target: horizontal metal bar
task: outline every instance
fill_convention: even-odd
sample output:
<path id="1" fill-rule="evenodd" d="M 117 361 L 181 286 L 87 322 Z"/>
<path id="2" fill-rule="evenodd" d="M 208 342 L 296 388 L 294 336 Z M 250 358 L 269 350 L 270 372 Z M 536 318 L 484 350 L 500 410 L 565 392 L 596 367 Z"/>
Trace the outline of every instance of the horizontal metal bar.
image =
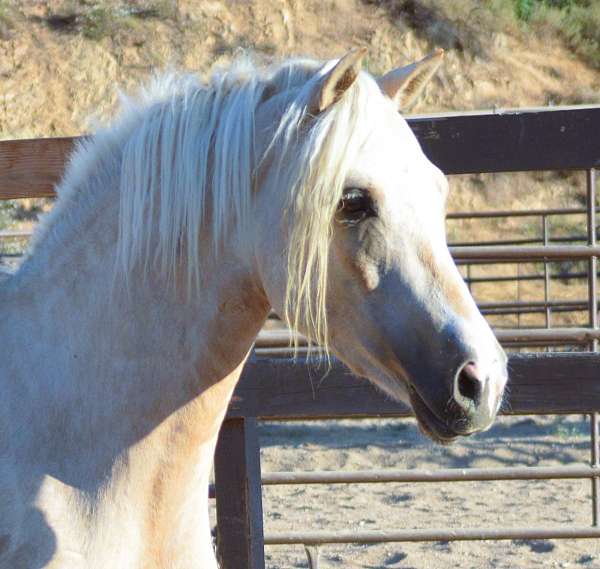
<path id="1" fill-rule="evenodd" d="M 495 328 L 494 332 L 499 341 L 504 342 L 521 342 L 546 340 L 550 341 L 581 342 L 588 342 L 596 338 L 600 339 L 600 330 L 596 329 L 575 327 L 573 328 L 564 328 L 540 329 L 536 328 L 528 329 L 524 328 L 504 329 Z M 261 330 L 255 342 L 255 347 L 260 348 L 265 348 L 288 347 L 291 345 L 291 332 L 287 329 L 280 329 L 276 330 Z M 299 344 L 304 347 L 308 341 L 302 335 L 299 339 Z"/>
<path id="2" fill-rule="evenodd" d="M 485 315 L 494 316 L 526 314 L 537 314 L 546 312 L 546 307 L 536 306 L 529 306 L 510 306 L 495 308 L 480 308 L 480 312 Z M 580 303 L 566 304 L 556 303 L 555 305 L 551 304 L 547 307 L 554 313 L 570 313 L 587 311 L 588 309 L 587 303 Z"/>
<path id="3" fill-rule="evenodd" d="M 572 466 L 530 467 L 446 469 L 433 470 L 425 469 L 354 471 L 349 472 L 331 471 L 279 472 L 262 473 L 262 485 L 336 484 L 361 483 L 374 483 L 395 482 L 399 483 L 428 482 L 453 482 L 476 481 L 515 480 L 576 479 L 585 479 L 600 477 L 600 469 L 585 464 Z"/>
<path id="4" fill-rule="evenodd" d="M 326 355 L 324 351 L 318 346 L 314 346 L 310 349 L 305 346 L 299 346 L 295 352 L 290 346 L 284 347 L 257 347 L 253 351 L 256 357 L 266 359 L 281 359 L 288 360 L 294 357 L 308 358 L 309 355 L 314 358 L 320 358 Z M 503 347 L 507 349 L 526 348 L 544 348 L 549 347 L 558 348 L 572 348 L 577 345 L 583 348 L 588 341 L 584 340 L 579 341 L 559 339 L 554 341 L 550 340 L 542 340 L 526 339 L 528 340 L 508 341 L 503 340 L 501 343 Z M 574 351 L 569 349 L 570 352 L 577 353 L 587 351 L 583 349 Z"/>
<path id="5" fill-rule="evenodd" d="M 539 539 L 600 538 L 600 529 L 586 526 L 573 526 L 569 527 L 494 528 L 426 529 L 363 531 L 358 532 L 346 531 L 281 532 L 265 534 L 264 545 L 302 545 L 360 543 L 360 544 L 394 542 L 469 541 L 492 540 Z"/>
<path id="6" fill-rule="evenodd" d="M 472 260 L 529 260 L 562 259 L 586 259 L 596 256 L 600 256 L 600 246 L 576 245 L 553 245 L 549 246 L 530 246 L 526 247 L 508 246 L 484 246 L 454 247 L 450 249 L 454 258 L 463 260 L 467 259 Z"/>
<path id="7" fill-rule="evenodd" d="M 544 274 L 530 274 L 528 275 L 502 276 L 494 276 L 468 277 L 464 279 L 466 283 L 471 284 L 501 282 L 537 281 L 540 280 L 544 280 Z M 550 280 L 580 280 L 587 279 L 587 272 L 568 272 L 570 273 L 558 274 L 550 274 Z M 465 261 L 465 262 L 459 264 L 465 265 L 470 263 Z"/>
<path id="8" fill-rule="evenodd" d="M 472 277 L 464 279 L 466 283 L 473 284 L 499 282 L 507 282 L 530 281 L 545 280 L 542 274 L 537 275 L 533 274 L 531 275 L 499 276 L 481 277 Z M 562 274 L 553 274 L 549 276 L 553 280 L 580 280 L 587 279 L 587 272 L 570 272 Z M 477 261 L 477 263 L 467 260 L 462 261 L 459 259 L 457 264 L 461 265 L 472 264 L 493 264 L 497 262 L 490 260 L 486 261 Z M 0 252 L 0 258 L 20 258 L 24 255 L 20 253 L 4 253 Z"/>
<path id="9" fill-rule="evenodd" d="M 266 359 L 273 358 L 289 359 L 294 356 L 294 351 L 290 346 L 280 347 L 272 347 L 269 346 L 265 347 L 255 347 L 253 352 L 257 357 Z M 308 348 L 304 346 L 301 346 L 296 350 L 295 355 L 304 358 L 308 356 Z M 320 347 L 316 346 L 311 349 L 311 354 L 320 357 L 325 355 L 325 353 Z"/>
<path id="10" fill-rule="evenodd" d="M 449 242 L 449 247 L 476 246 L 509 246 L 543 244 L 544 242 L 543 238 L 518 238 L 520 239 L 501 240 L 479 241 Z M 571 236 L 567 236 L 553 237 L 550 241 L 553 243 L 574 243 L 576 242 L 587 243 L 587 237 L 582 235 L 575 235 Z"/>
<path id="11" fill-rule="evenodd" d="M 461 242 L 449 243 L 449 247 L 466 247 L 475 246 L 479 247 L 486 246 L 515 246 L 522 245 L 543 244 L 543 238 L 523 238 L 521 239 L 488 241 L 476 242 L 467 241 Z M 33 231 L 29 230 L 6 230 L 0 232 L 0 240 L 5 239 L 28 238 L 33 235 Z M 574 235 L 570 236 L 561 236 L 552 238 L 552 242 L 557 243 L 586 242 L 588 238 L 584 235 Z M 476 218 L 475 211 L 471 216 L 465 217 L 465 219 Z M 508 214 L 507 217 L 513 217 Z"/>
<path id="12" fill-rule="evenodd" d="M 515 342 L 544 341 L 585 343 L 600 337 L 600 330 L 588 328 L 579 328 L 527 329 L 495 329 L 494 332 L 497 338 L 501 342 Z"/>
<path id="13" fill-rule="evenodd" d="M 32 231 L 26 230 L 6 230 L 4 231 L 0 231 L 0 239 L 5 239 L 24 238 L 32 236 Z"/>
<path id="14" fill-rule="evenodd" d="M 532 237 L 534 238 L 525 238 L 509 240 L 503 240 L 476 242 L 461 242 L 449 243 L 450 246 L 459 247 L 465 246 L 506 245 L 512 246 L 544 243 L 542 238 Z M 0 239 L 28 238 L 33 235 L 33 230 L 5 230 L 0 232 Z M 587 242 L 587 236 L 583 235 L 569 235 L 567 236 L 561 236 L 553 237 L 551 241 L 556 243 L 567 242 Z M 500 215 L 496 216 L 488 215 L 490 216 L 482 215 L 480 212 L 460 213 L 455 219 L 475 219 L 483 217 L 499 217 Z M 502 216 L 507 218 L 523 216 L 527 212 L 513 212 L 508 211 L 500 212 Z M 585 213 L 587 210 L 571 210 L 577 213 Z M 532 217 L 537 214 L 531 213 Z M 568 213 L 570 210 L 564 210 Z"/>
<path id="15" fill-rule="evenodd" d="M 490 218 L 511 217 L 551 216 L 561 215 L 587 214 L 587 208 L 550 208 L 547 209 L 513 210 L 503 210 L 476 212 L 451 212 L 446 215 L 447 220 L 448 219 Z M 596 209 L 600 213 L 600 207 Z"/>
<path id="16" fill-rule="evenodd" d="M 480 311 L 512 309 L 514 310 L 523 309 L 538 309 L 552 308 L 552 310 L 558 310 L 562 309 L 571 310 L 578 310 L 582 307 L 587 310 L 588 304 L 588 299 L 582 299 L 578 300 L 567 300 L 513 301 L 476 302 Z M 268 314 L 268 319 L 272 321 L 281 321 L 279 315 L 273 311 Z"/>

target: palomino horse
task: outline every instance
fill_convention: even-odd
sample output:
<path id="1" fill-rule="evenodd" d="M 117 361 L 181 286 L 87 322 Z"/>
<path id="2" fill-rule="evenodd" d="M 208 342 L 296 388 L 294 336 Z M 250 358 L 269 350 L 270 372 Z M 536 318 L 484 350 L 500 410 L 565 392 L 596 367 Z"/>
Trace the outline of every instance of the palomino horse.
<path id="1" fill-rule="evenodd" d="M 202 83 L 195 76 L 167 76 L 133 102 L 128 101 L 117 124 L 80 144 L 58 189 L 59 201 L 40 231 L 30 257 L 0 285 L 0 567 L 5 568 L 215 569 L 208 514 L 208 481 L 218 431 L 249 350 L 271 307 L 284 316 L 292 328 L 324 346 L 393 397 L 411 403 L 424 431 L 441 442 L 488 428 L 499 409 L 506 377 L 506 357 L 475 305 L 450 256 L 443 233 L 447 180 L 426 158 L 399 111 L 414 97 L 439 64 L 440 54 L 376 79 L 359 69 L 364 51 L 353 51 L 340 60 L 321 63 L 299 59 L 264 69 L 242 62 Z"/>

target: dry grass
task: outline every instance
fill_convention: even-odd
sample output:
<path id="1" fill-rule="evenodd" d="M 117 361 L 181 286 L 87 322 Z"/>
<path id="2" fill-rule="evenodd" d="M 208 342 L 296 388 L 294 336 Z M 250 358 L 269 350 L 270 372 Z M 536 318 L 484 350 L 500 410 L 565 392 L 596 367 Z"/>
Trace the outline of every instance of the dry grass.
<path id="1" fill-rule="evenodd" d="M 400 25 L 413 30 L 422 38 L 435 45 L 448 49 L 455 49 L 485 58 L 489 49 L 486 41 L 490 34 L 532 35 L 539 39 L 561 37 L 575 53 L 596 67 L 600 67 L 600 4 L 594 0 L 490 0 L 484 3 L 478 0 L 458 0 L 454 1 L 434 0 L 363 0 L 368 4 L 385 8 L 393 19 Z"/>
<path id="2" fill-rule="evenodd" d="M 65 34 L 79 34 L 89 40 L 97 41 L 107 38 L 115 39 L 119 36 L 125 36 L 139 32 L 142 28 L 141 22 L 145 20 L 175 20 L 177 16 L 177 2 L 172 0 L 159 0 L 131 3 L 116 2 L 111 0 L 99 2 L 87 2 L 72 0 L 49 5 L 46 13 L 35 18 L 55 32 Z"/>
<path id="3" fill-rule="evenodd" d="M 12 30 L 14 25 L 14 9 L 11 2 L 8 0 L 0 0 L 0 41 L 10 39 Z"/>
<path id="4" fill-rule="evenodd" d="M 574 1 L 555 2 L 558 6 L 540 2 L 535 5 L 528 20 L 530 28 L 541 37 L 559 34 L 572 49 L 577 54 L 596 67 L 600 67 L 600 3 L 591 0 L 575 2 Z"/>

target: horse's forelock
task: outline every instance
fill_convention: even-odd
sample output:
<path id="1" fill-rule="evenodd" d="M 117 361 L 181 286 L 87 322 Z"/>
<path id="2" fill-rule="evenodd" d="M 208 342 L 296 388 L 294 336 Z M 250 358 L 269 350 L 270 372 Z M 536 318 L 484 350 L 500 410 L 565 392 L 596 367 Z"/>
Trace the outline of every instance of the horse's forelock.
<path id="1" fill-rule="evenodd" d="M 302 329 L 327 351 L 327 321 L 326 317 L 327 271 L 333 218 L 349 172 L 364 142 L 371 134 L 373 126 L 373 113 L 383 100 L 375 81 L 366 74 L 361 74 L 356 82 L 332 108 L 318 117 L 308 117 L 310 123 L 299 149 L 295 148 L 296 160 L 296 171 L 291 181 L 285 186 L 290 188 L 288 209 L 291 220 L 290 227 L 288 266 L 288 279 L 285 303 L 285 319 L 294 332 L 292 336 L 295 347 L 298 342 L 297 330 Z M 310 95 L 311 83 L 315 84 L 328 67 L 324 67 L 314 75 L 302 94 L 306 106 Z M 307 120 L 304 116 L 295 116 L 298 121 Z"/>

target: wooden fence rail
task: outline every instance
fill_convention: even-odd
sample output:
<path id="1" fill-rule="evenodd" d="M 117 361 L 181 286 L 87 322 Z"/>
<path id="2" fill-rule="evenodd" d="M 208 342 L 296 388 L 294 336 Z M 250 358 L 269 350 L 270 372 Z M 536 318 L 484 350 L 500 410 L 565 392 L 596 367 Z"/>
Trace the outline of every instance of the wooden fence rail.
<path id="1" fill-rule="evenodd" d="M 229 408 L 227 418 L 297 419 L 392 416 L 408 416 L 412 413 L 407 407 L 384 396 L 366 380 L 354 378 L 342 363 L 333 360 L 328 371 L 326 363 L 319 367 L 300 358 L 295 360 L 257 358 L 247 363 Z M 588 413 L 600 408 L 600 354 L 586 353 L 545 353 L 509 354 L 510 389 L 504 412 L 511 414 L 557 414 Z"/>
<path id="2" fill-rule="evenodd" d="M 600 106 L 549 109 L 511 110 L 412 117 L 408 121 L 428 157 L 447 174 L 543 170 L 588 169 L 600 166 Z M 0 199 L 54 196 L 54 186 L 60 179 L 68 156 L 77 137 L 1 141 L 0 146 Z"/>

